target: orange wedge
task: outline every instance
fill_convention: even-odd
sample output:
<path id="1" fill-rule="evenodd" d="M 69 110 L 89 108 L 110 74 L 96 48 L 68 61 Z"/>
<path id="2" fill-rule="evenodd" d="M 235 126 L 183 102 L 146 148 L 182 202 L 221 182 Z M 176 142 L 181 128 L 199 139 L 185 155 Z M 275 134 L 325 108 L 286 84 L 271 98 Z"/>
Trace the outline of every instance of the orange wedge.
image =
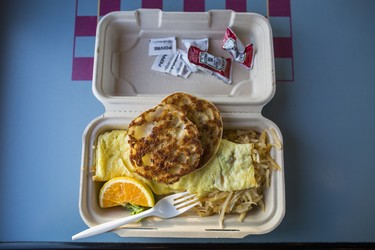
<path id="1" fill-rule="evenodd" d="M 122 205 L 129 203 L 136 205 L 147 207 L 151 207 L 154 206 L 155 202 L 153 194 L 149 187 L 144 183 L 136 179 L 128 177 L 116 177 L 106 182 L 102 187 L 99 194 L 99 203 L 100 207 L 105 208 L 117 206 Z"/>

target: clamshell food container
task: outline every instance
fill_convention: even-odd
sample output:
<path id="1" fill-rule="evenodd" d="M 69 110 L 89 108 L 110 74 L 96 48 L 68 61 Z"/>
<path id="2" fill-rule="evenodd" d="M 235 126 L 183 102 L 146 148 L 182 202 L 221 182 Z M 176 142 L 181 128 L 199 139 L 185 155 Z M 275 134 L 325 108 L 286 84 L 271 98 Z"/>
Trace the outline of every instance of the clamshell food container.
<path id="1" fill-rule="evenodd" d="M 142 112 L 158 104 L 165 96 L 174 92 L 186 92 L 206 99 L 214 103 L 221 112 L 225 129 L 229 128 L 262 130 L 273 128 L 282 142 L 282 135 L 276 124 L 261 115 L 262 107 L 273 97 L 275 90 L 275 80 L 274 59 L 271 27 L 267 19 L 259 14 L 251 13 L 238 13 L 227 10 L 215 10 L 202 13 L 174 12 L 164 12 L 159 10 L 141 9 L 136 11 L 126 12 L 113 12 L 101 18 L 97 28 L 93 81 L 92 85 L 94 96 L 105 106 L 105 113 L 92 121 L 86 128 L 83 135 L 82 162 L 79 203 L 81 217 L 89 227 L 129 215 L 122 207 L 101 209 L 98 204 L 98 195 L 102 183 L 92 181 L 95 146 L 98 135 L 111 129 L 126 129 L 129 123 Z M 283 150 L 272 150 L 272 156 L 282 169 L 273 173 L 270 187 L 264 194 L 265 210 L 258 208 L 251 210 L 242 223 L 237 221 L 238 215 L 226 215 L 223 229 L 219 226 L 218 215 L 205 217 L 189 214 L 170 219 L 148 218 L 139 223 L 129 224 L 115 231 L 119 236 L 126 237 L 240 238 L 250 235 L 268 233 L 279 225 L 285 215 L 285 194 Z M 155 58 L 148 55 L 148 46 L 150 38 L 176 37 L 178 48 L 184 48 L 180 39 L 209 38 L 209 52 L 218 56 L 229 57 L 228 53 L 221 48 L 223 36 L 227 27 L 231 27 L 244 44 L 253 43 L 255 51 L 254 66 L 250 71 L 238 63 L 233 63 L 232 74 L 232 84 L 226 84 L 213 76 L 202 72 L 192 74 L 187 79 L 150 70 Z"/>

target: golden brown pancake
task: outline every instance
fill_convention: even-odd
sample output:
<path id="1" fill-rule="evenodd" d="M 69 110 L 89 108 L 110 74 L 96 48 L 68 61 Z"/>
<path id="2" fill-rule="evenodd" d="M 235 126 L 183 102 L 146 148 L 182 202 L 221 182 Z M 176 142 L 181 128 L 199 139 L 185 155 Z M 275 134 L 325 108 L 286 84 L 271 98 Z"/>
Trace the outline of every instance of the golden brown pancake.
<path id="1" fill-rule="evenodd" d="M 186 93 L 181 92 L 177 92 L 166 97 L 162 101 L 162 103 L 170 104 L 177 107 L 184 113 L 186 114 L 189 120 L 193 122 L 196 126 L 199 132 L 199 139 L 204 150 L 198 168 L 205 166 L 215 155 L 219 147 L 222 136 L 223 130 L 223 125 L 220 113 L 216 106 L 212 103 L 207 100 L 201 99 Z"/>
<path id="2" fill-rule="evenodd" d="M 149 110 L 144 112 L 130 123 L 128 131 L 130 150 L 130 160 L 138 174 L 149 180 L 153 180 L 167 184 L 171 184 L 177 181 L 183 176 L 195 170 L 198 166 L 203 151 L 199 137 L 199 133 L 197 128 L 187 117 L 184 113 L 173 106 L 168 104 L 160 104 Z"/>

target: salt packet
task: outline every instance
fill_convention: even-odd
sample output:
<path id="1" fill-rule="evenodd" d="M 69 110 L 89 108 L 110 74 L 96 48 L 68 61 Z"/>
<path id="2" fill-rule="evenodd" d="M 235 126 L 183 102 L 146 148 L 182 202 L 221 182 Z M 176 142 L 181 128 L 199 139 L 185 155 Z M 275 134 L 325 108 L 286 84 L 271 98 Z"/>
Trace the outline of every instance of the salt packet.
<path id="1" fill-rule="evenodd" d="M 224 37 L 223 42 L 222 48 L 231 54 L 232 58 L 237 62 L 238 62 L 243 65 L 248 69 L 251 69 L 253 66 L 254 51 L 253 44 L 249 44 L 245 46 L 243 44 L 238 38 L 234 32 L 233 31 L 233 30 L 228 27 L 226 30 Z"/>
<path id="2" fill-rule="evenodd" d="M 229 58 L 218 57 L 210 54 L 194 46 L 190 46 L 188 53 L 188 58 L 191 63 L 195 65 L 201 70 L 205 72 L 215 76 L 220 79 L 227 84 L 231 84 L 232 64 L 232 60 Z"/>

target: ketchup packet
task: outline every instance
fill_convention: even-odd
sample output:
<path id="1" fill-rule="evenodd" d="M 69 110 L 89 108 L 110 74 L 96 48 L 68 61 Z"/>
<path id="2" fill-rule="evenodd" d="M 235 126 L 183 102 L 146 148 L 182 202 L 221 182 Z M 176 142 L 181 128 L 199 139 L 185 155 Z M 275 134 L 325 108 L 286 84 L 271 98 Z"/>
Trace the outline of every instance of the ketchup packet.
<path id="1" fill-rule="evenodd" d="M 195 65 L 201 70 L 208 73 L 213 75 L 222 80 L 229 85 L 231 82 L 231 72 L 232 60 L 229 58 L 217 57 L 210 54 L 194 46 L 190 46 L 188 53 L 188 57 L 189 61 Z"/>
<path id="2" fill-rule="evenodd" d="M 182 58 L 188 66 L 192 72 L 197 72 L 199 71 L 198 67 L 191 63 L 190 62 L 188 59 L 188 54 L 187 52 L 191 46 L 194 46 L 198 48 L 203 51 L 208 51 L 209 43 L 209 39 L 207 38 L 204 38 L 200 39 L 182 39 L 182 42 L 186 49 L 186 51 L 182 52 L 181 50 L 180 53 L 182 54 Z"/>
<path id="3" fill-rule="evenodd" d="M 229 52 L 234 60 L 240 63 L 246 67 L 246 68 L 251 69 L 253 66 L 254 51 L 253 44 L 249 44 L 245 46 L 243 44 L 238 38 L 234 32 L 229 28 L 227 28 L 224 36 L 222 48 Z"/>

